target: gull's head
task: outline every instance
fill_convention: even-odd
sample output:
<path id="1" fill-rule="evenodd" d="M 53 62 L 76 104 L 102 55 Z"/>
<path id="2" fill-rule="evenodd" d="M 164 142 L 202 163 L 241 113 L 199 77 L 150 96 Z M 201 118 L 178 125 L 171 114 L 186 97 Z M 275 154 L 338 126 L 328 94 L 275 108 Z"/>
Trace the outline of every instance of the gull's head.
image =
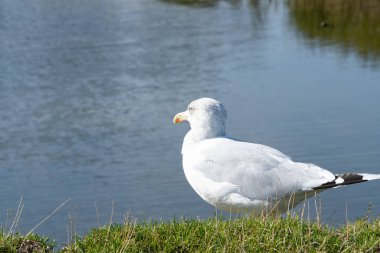
<path id="1" fill-rule="evenodd" d="M 186 111 L 176 114 L 173 120 L 173 123 L 180 123 L 184 121 L 189 121 L 192 130 L 202 131 L 206 133 L 208 137 L 214 137 L 218 135 L 225 135 L 225 120 L 227 117 L 227 112 L 223 105 L 218 101 L 214 99 L 210 98 L 201 98 L 191 102 L 188 106 Z"/>

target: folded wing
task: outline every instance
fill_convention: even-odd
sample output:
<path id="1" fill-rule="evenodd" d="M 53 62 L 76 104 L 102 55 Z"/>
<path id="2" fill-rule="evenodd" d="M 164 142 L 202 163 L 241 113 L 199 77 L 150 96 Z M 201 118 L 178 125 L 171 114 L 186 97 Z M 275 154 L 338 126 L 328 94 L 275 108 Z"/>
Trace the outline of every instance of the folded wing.
<path id="1" fill-rule="evenodd" d="M 312 164 L 300 163 L 293 162 L 290 158 L 279 151 L 270 147 L 258 144 L 244 142 L 226 138 L 214 138 L 198 143 L 193 156 L 193 168 L 212 181 L 221 183 L 226 182 L 235 185 L 234 191 L 238 191 L 243 196 L 250 199 L 262 199 L 275 198 L 302 191 L 311 191 L 329 183 L 335 180 L 335 175 L 328 171 Z"/>

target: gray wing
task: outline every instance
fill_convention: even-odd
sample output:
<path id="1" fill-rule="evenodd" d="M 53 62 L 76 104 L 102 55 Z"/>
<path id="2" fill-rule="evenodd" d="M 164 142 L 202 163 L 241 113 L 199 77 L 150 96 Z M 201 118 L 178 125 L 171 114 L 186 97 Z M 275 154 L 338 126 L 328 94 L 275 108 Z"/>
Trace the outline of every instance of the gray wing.
<path id="1" fill-rule="evenodd" d="M 226 138 L 216 138 L 203 141 L 197 145 L 196 152 L 193 163 L 195 169 L 202 173 L 206 177 L 215 182 L 226 182 L 237 186 L 241 195 L 251 199 L 265 199 L 269 197 L 279 197 L 299 191 L 308 191 L 334 180 L 335 176 L 330 172 L 312 164 L 298 163 L 293 162 L 289 157 L 277 150 L 263 145 L 238 141 Z"/>

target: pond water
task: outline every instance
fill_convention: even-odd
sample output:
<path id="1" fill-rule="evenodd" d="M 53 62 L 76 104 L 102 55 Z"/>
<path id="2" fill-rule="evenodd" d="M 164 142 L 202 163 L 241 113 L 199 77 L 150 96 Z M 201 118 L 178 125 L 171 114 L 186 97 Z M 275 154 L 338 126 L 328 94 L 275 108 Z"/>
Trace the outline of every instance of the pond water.
<path id="1" fill-rule="evenodd" d="M 17 230 L 26 233 L 67 199 L 71 200 L 35 230 L 39 233 L 53 236 L 63 245 L 72 234 L 82 234 L 92 227 L 113 222 L 121 223 L 128 213 L 139 219 L 167 220 L 175 217 L 213 217 L 215 210 L 196 195 L 187 182 L 182 170 L 180 149 L 189 125 L 172 125 L 172 118 L 178 111 L 183 111 L 191 100 L 206 96 L 222 100 L 229 113 L 227 131 L 230 136 L 275 147 L 298 161 L 314 163 L 338 173 L 356 171 L 380 173 L 380 77 L 379 8 L 333 8 L 324 4 L 309 6 L 303 1 L 208 1 L 204 4 L 185 4 L 173 1 L 135 0 L 72 0 L 60 1 L 38 0 L 33 1 L 5 0 L 0 3 L 0 218 L 2 229 L 9 229 L 21 198 L 23 207 Z M 380 182 L 370 182 L 327 191 L 320 195 L 323 223 L 339 224 L 365 214 L 371 202 L 371 216 L 380 215 Z"/>

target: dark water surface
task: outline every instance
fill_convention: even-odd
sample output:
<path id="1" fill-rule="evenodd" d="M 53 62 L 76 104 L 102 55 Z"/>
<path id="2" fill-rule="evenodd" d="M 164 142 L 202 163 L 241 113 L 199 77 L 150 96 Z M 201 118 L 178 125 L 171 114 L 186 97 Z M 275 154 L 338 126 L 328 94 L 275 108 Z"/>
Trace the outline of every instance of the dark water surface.
<path id="1" fill-rule="evenodd" d="M 180 150 L 188 126 L 171 124 L 174 114 L 185 109 L 190 100 L 205 96 L 213 97 L 223 101 L 229 112 L 228 133 L 234 137 L 273 146 L 299 161 L 311 162 L 336 172 L 361 171 L 380 173 L 380 84 L 379 29 L 359 29 L 356 22 L 338 23 L 342 18 L 349 19 L 350 15 L 339 16 L 333 13 L 325 13 L 317 5 L 314 10 L 292 1 L 211 1 L 205 6 L 176 4 L 172 1 L 132 0 L 69 0 L 61 1 L 39 0 L 32 1 L 5 0 L 0 3 L 0 219 L 3 228 L 8 230 L 21 197 L 24 206 L 18 228 L 20 232 L 27 232 L 67 199 L 72 199 L 38 228 L 37 232 L 57 238 L 60 244 L 68 241 L 67 237 L 74 233 L 82 234 L 92 227 L 112 222 L 122 222 L 128 212 L 140 219 L 169 219 L 173 217 L 213 217 L 214 209 L 198 197 L 187 183 L 182 170 Z M 321 194 L 323 221 L 330 224 L 340 224 L 349 219 L 364 215 L 371 201 L 373 217 L 380 214 L 380 181 L 331 190 Z M 355 38 L 366 36 L 364 43 Z M 345 34 L 343 30 L 358 32 Z"/>

